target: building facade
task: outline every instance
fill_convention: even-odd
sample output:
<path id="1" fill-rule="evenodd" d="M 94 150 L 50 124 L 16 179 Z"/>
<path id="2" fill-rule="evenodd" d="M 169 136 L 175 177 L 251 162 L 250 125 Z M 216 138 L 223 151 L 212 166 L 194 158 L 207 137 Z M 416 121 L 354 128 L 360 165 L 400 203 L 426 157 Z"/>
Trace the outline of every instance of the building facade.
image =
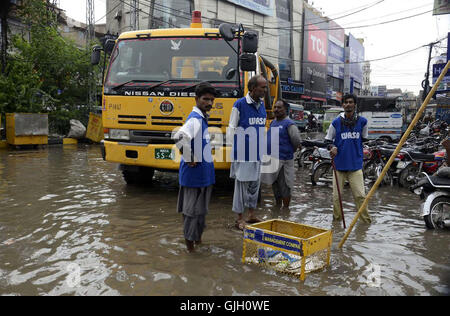
<path id="1" fill-rule="evenodd" d="M 345 36 L 345 30 L 333 21 L 325 17 L 305 1 L 283 0 L 116 0 L 106 0 L 106 10 L 107 14 L 105 30 L 113 34 L 142 29 L 186 27 L 190 26 L 192 10 L 202 11 L 202 22 L 205 27 L 216 27 L 224 22 L 243 25 L 245 29 L 257 32 L 259 37 L 259 53 L 279 68 L 282 84 L 283 98 L 292 102 L 317 106 L 325 104 L 340 105 L 344 91 L 359 93 L 362 89 L 362 61 L 364 61 L 364 46 L 351 35 Z"/>

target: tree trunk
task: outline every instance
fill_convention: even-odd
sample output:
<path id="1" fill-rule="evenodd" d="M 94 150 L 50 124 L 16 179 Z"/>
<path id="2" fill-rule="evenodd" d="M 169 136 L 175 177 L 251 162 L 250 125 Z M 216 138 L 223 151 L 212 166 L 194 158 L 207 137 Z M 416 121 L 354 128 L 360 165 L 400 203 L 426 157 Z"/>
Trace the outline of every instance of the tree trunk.
<path id="1" fill-rule="evenodd" d="M 1 72 L 3 75 L 6 71 L 7 56 L 8 40 L 8 17 L 12 6 L 11 1 L 7 0 L 5 5 L 4 3 L 0 8 L 1 30 Z"/>

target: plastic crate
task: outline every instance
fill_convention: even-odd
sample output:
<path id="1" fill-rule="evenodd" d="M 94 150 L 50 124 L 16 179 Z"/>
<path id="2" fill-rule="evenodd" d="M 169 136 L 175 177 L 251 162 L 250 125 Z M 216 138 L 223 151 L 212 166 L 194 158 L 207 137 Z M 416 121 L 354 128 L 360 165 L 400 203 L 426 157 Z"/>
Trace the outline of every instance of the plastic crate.
<path id="1" fill-rule="evenodd" d="M 311 226 L 280 220 L 270 220 L 248 226 L 247 225 L 244 231 L 243 251 L 242 262 L 247 263 L 256 264 L 280 272 L 296 276 L 304 281 L 306 273 L 323 269 L 330 264 L 330 260 L 332 240 L 332 231 Z"/>

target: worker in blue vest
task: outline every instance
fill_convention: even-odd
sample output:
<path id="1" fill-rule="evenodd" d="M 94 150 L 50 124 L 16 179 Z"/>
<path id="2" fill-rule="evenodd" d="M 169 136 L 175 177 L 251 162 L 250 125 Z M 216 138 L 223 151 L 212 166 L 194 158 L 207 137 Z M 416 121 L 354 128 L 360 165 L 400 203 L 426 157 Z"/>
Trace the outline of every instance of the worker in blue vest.
<path id="1" fill-rule="evenodd" d="M 195 249 L 195 245 L 201 244 L 201 239 L 205 226 L 205 222 L 215 178 L 214 166 L 210 141 L 210 136 L 208 132 L 208 113 L 212 108 L 217 92 L 208 82 L 202 82 L 196 88 L 196 105 L 188 117 L 185 123 L 174 136 L 177 146 L 182 154 L 179 171 L 179 183 L 180 187 L 179 191 L 177 207 L 178 212 L 183 214 L 184 230 L 184 234 L 187 250 L 192 253 Z"/>
<path id="2" fill-rule="evenodd" d="M 281 206 L 288 210 L 291 198 L 291 191 L 293 187 L 295 175 L 294 158 L 294 154 L 297 149 L 301 147 L 301 139 L 299 130 L 295 123 L 288 117 L 289 109 L 289 104 L 283 100 L 278 100 L 273 107 L 273 111 L 275 118 L 271 124 L 267 134 L 267 153 L 270 158 L 268 164 L 269 168 L 263 168 L 261 175 L 261 181 L 266 184 L 272 185 L 273 191 L 277 206 Z"/>
<path id="3" fill-rule="evenodd" d="M 232 211 L 238 215 L 235 224 L 237 228 L 243 230 L 246 223 L 253 223 L 261 221 L 255 214 L 260 186 L 261 158 L 266 146 L 265 141 L 266 112 L 263 100 L 268 87 L 267 80 L 262 76 L 258 75 L 251 78 L 248 83 L 248 87 L 249 93 L 244 97 L 236 101 L 233 106 L 227 131 L 227 139 L 233 139 L 232 158 L 232 162 L 230 172 L 230 177 L 235 179 Z M 247 207 L 249 212 L 247 219 L 244 220 L 243 215 Z"/>
<path id="4" fill-rule="evenodd" d="M 334 119 L 328 130 L 325 140 L 330 143 L 329 147 L 331 156 L 334 160 L 340 190 L 343 191 L 345 181 L 349 182 L 358 211 L 365 200 L 365 191 L 363 174 L 362 170 L 363 164 L 363 141 L 368 139 L 368 130 L 367 119 L 356 114 L 357 99 L 355 95 L 351 94 L 346 94 L 343 98 L 343 104 L 344 112 Z M 342 218 L 336 181 L 335 176 L 333 176 L 333 216 L 334 220 L 341 220 Z M 371 223 L 371 219 L 366 206 L 361 215 L 361 219 L 366 223 Z"/>

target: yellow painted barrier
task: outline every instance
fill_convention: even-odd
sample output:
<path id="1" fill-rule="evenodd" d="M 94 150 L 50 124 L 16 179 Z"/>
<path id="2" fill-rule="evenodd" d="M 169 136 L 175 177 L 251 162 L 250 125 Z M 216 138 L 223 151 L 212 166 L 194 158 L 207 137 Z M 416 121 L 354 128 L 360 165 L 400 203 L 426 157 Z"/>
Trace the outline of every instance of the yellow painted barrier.
<path id="1" fill-rule="evenodd" d="M 104 137 L 103 131 L 102 116 L 90 112 L 88 125 L 86 133 L 86 137 L 94 142 L 100 142 Z"/>
<path id="2" fill-rule="evenodd" d="M 412 130 L 422 116 L 430 100 L 437 90 L 442 80 L 446 74 L 450 66 L 450 61 L 449 61 L 442 72 L 421 106 L 417 112 L 414 118 L 398 144 L 394 152 L 386 164 L 381 174 L 367 195 L 366 198 L 357 213 L 347 231 L 342 239 L 339 244 L 339 248 L 343 248 L 342 247 L 348 237 L 356 222 L 362 212 L 367 206 L 369 201 L 377 189 L 379 185 L 383 179 L 388 169 L 389 169 L 395 158 L 399 153 L 404 144 L 409 136 Z"/>
<path id="3" fill-rule="evenodd" d="M 71 145 L 78 144 L 78 140 L 73 138 L 63 138 L 63 144 L 66 145 Z"/>
<path id="4" fill-rule="evenodd" d="M 30 113 L 6 113 L 6 133 L 7 143 L 13 145 L 39 145 L 48 144 L 48 114 Z"/>

